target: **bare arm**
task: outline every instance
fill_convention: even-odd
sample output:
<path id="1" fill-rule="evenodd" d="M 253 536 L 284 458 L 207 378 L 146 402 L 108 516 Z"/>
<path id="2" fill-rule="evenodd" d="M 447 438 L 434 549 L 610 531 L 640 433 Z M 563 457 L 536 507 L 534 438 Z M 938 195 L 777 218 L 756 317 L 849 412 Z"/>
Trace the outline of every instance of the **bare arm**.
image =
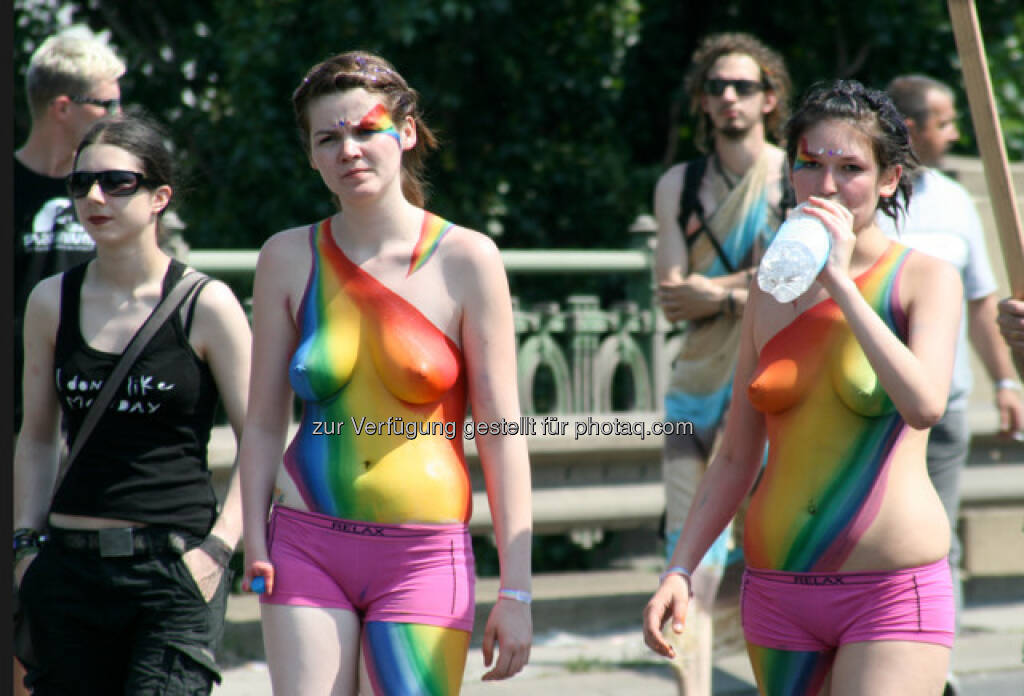
<path id="1" fill-rule="evenodd" d="M 245 586 L 257 575 L 265 576 L 267 594 L 273 593 L 273 574 L 266 543 L 266 524 L 276 477 L 281 463 L 293 394 L 287 377 L 289 360 L 295 348 L 298 333 L 292 317 L 289 284 L 310 262 L 308 251 L 299 254 L 298 236 L 286 231 L 269 240 L 260 253 L 254 282 L 253 311 L 252 373 L 246 417 L 239 454 L 243 516 L 243 534 L 246 559 Z"/>
<path id="2" fill-rule="evenodd" d="M 463 241 L 468 252 L 462 262 L 466 267 L 461 335 L 468 376 L 469 394 L 473 418 L 478 421 L 518 421 L 520 414 L 517 386 L 513 315 L 506 277 L 497 249 L 491 241 L 475 233 Z M 532 521 L 530 472 L 526 442 L 523 435 L 507 436 L 488 434 L 475 437 L 484 475 L 500 563 L 501 585 L 504 589 L 530 591 Z M 512 676 L 527 663 L 532 636 L 532 623 L 529 606 L 516 600 L 499 599 L 487 623 L 483 644 L 485 663 L 490 665 L 495 639 L 499 646 L 499 657 L 493 668 L 483 679 L 500 679 Z"/>
<path id="3" fill-rule="evenodd" d="M 58 472 L 60 409 L 54 385 L 54 349 L 59 316 L 60 276 L 42 281 L 32 292 L 27 303 L 24 330 L 24 348 L 23 397 L 24 417 L 15 452 L 13 502 L 14 528 L 45 529 L 46 516 L 53 494 Z M 28 562 L 18 563 L 18 578 L 27 570 Z"/>
<path id="4" fill-rule="evenodd" d="M 658 300 L 666 317 L 671 321 L 698 319 L 717 314 L 731 305 L 737 313 L 741 313 L 747 301 L 747 291 L 751 278 L 751 272 L 747 270 L 713 278 L 689 272 L 687 250 L 682 229 L 679 224 L 680 200 L 687 164 L 680 164 L 671 168 L 662 175 L 655 188 L 654 208 L 657 225 L 657 252 L 655 262 L 655 271 L 658 282 Z"/>
<path id="5" fill-rule="evenodd" d="M 247 318 L 230 288 L 219 282 L 211 282 L 201 293 L 191 333 L 201 345 L 201 354 L 209 364 L 218 388 L 219 395 L 238 444 L 241 439 L 248 393 L 251 347 L 251 334 Z M 236 456 L 227 492 L 218 517 L 211 532 L 233 549 L 237 544 L 242 532 L 241 498 Z"/>
<path id="6" fill-rule="evenodd" d="M 994 293 L 967 303 L 968 335 L 971 343 L 985 367 L 989 376 L 997 386 L 995 398 L 1000 414 L 1000 430 L 1005 433 L 1010 432 L 1017 432 L 1024 428 L 1024 406 L 1021 402 L 1021 394 L 1009 352 L 999 333 L 999 327 L 996 321 L 997 315 L 997 299 Z"/>
<path id="7" fill-rule="evenodd" d="M 694 503 L 689 512 L 669 565 L 694 569 L 713 542 L 733 517 L 740 504 L 751 488 L 759 470 L 765 439 L 764 417 L 752 407 L 746 395 L 746 387 L 756 368 L 757 352 L 752 335 L 758 301 L 764 301 L 765 295 L 754 289 L 751 302 L 753 311 L 743 314 L 741 342 L 733 385 L 731 404 L 727 417 L 721 446 L 695 492 Z M 661 626 L 671 618 L 676 631 L 681 632 L 688 602 L 688 581 L 678 575 L 667 575 L 644 610 L 644 635 L 646 644 L 654 651 L 666 657 L 674 657 L 674 651 L 661 635 Z"/>

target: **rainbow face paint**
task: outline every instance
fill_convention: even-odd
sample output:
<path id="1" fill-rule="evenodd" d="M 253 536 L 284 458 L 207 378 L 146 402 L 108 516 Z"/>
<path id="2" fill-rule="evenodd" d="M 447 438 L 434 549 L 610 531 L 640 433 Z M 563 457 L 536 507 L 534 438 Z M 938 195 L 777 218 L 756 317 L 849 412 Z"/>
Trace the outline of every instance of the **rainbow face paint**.
<path id="1" fill-rule="evenodd" d="M 298 317 L 300 336 L 289 370 L 292 387 L 304 403 L 299 428 L 285 455 L 285 469 L 309 510 L 347 519 L 387 523 L 437 523 L 468 522 L 471 510 L 471 487 L 463 453 L 461 428 L 467 407 L 463 359 L 459 347 L 416 308 L 347 258 L 334 240 L 329 219 L 310 229 L 313 265 Z"/>
<path id="2" fill-rule="evenodd" d="M 839 569 L 877 515 L 886 492 L 888 473 L 907 426 L 885 392 L 837 305 L 830 298 L 807 310 L 765 343 L 747 393 L 752 405 L 763 413 L 770 445 L 766 467 L 748 512 L 744 535 L 744 553 L 750 567 L 795 572 L 833 571 Z M 855 280 L 863 296 L 897 336 L 906 337 L 906 318 L 898 303 L 898 276 L 909 251 L 894 242 L 876 264 Z"/>
<path id="3" fill-rule="evenodd" d="M 426 264 L 438 247 L 442 239 L 453 226 L 451 223 L 431 213 L 425 211 L 425 213 L 420 235 L 411 256 L 407 277 Z"/>
<path id="4" fill-rule="evenodd" d="M 803 168 L 812 163 L 813 161 L 807 148 L 806 137 L 800 139 L 799 147 L 792 168 L 794 172 L 798 171 Z"/>
<path id="5" fill-rule="evenodd" d="M 357 122 L 338 120 L 338 127 L 343 129 L 347 126 L 354 126 L 358 132 L 366 132 L 374 134 L 383 133 L 392 136 L 401 148 L 401 137 L 394 125 L 389 112 L 383 104 L 378 104 L 366 114 Z"/>

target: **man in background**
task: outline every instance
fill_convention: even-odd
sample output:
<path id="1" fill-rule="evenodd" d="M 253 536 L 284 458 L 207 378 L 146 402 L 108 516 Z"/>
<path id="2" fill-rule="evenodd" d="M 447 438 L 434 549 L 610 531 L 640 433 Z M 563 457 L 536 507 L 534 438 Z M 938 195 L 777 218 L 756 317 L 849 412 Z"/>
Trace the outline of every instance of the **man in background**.
<path id="1" fill-rule="evenodd" d="M 762 253 L 784 217 L 788 201 L 785 152 L 768 141 L 769 135 L 778 138 L 787 115 L 791 82 L 782 57 L 749 34 L 727 33 L 706 37 L 693 55 L 684 83 L 696 123 L 697 147 L 707 155 L 671 167 L 658 179 L 653 203 L 658 227 L 656 263 L 659 305 L 670 322 L 687 321 L 682 348 L 674 360 L 665 404 L 667 420 L 692 425 L 692 434 L 682 429 L 665 439 L 663 467 L 667 503 L 665 528 L 667 558 L 671 558 L 698 485 L 711 458 L 729 400 L 739 344 L 740 323 L 749 286 Z M 711 695 L 712 607 L 726 563 L 730 529 L 725 530 L 697 568 L 666 570 L 686 575 L 695 599 L 690 602 L 685 632 L 676 648 L 680 658 L 674 665 L 681 695 Z M 678 637 L 669 629 L 670 640 Z"/>
<path id="2" fill-rule="evenodd" d="M 27 140 L 14 154 L 14 215 L 13 238 L 15 281 L 15 358 L 14 373 L 15 395 L 15 433 L 20 429 L 21 416 L 22 324 L 27 299 L 34 285 L 41 279 L 92 258 L 94 245 L 82 226 L 73 217 L 72 207 L 64 186 L 64 178 L 71 170 L 74 152 L 86 131 L 99 118 L 119 110 L 120 92 L 118 81 L 125 71 L 125 65 L 106 44 L 84 27 L 73 27 L 45 40 L 32 55 L 26 74 L 26 91 L 31 119 L 31 128 Z"/>

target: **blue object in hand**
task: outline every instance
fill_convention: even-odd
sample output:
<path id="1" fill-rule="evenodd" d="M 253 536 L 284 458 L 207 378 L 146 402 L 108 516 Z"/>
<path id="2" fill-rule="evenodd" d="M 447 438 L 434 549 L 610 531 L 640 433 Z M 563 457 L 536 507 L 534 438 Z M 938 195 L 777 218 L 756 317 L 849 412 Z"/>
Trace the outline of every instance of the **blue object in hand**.
<path id="1" fill-rule="evenodd" d="M 251 591 L 254 593 L 260 594 L 264 593 L 266 589 L 266 585 L 265 580 L 263 576 L 257 576 L 253 578 L 250 584 Z"/>

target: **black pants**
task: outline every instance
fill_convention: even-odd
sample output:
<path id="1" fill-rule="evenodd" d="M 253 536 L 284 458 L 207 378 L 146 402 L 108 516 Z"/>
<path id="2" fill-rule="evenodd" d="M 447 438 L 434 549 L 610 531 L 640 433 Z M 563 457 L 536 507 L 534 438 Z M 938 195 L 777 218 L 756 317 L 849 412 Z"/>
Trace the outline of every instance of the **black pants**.
<path id="1" fill-rule="evenodd" d="M 220 677 L 213 652 L 222 635 L 229 583 L 226 571 L 213 599 L 207 603 L 180 556 L 171 551 L 127 557 L 101 558 L 97 550 L 70 550 L 48 542 L 25 573 L 20 591 L 23 607 L 30 619 L 32 639 L 38 663 L 26 679 L 35 696 L 68 695 L 207 695 Z"/>

